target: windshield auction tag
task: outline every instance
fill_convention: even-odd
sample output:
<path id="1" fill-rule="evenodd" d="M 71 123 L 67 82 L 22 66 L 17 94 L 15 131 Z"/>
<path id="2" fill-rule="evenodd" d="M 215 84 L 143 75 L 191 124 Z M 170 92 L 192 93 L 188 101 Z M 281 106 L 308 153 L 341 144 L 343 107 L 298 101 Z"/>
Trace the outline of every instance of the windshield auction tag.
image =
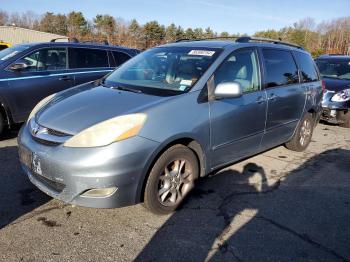
<path id="1" fill-rule="evenodd" d="M 187 54 L 191 55 L 204 56 L 213 56 L 215 53 L 215 51 L 201 50 L 192 50 Z"/>
<path id="2" fill-rule="evenodd" d="M 193 85 L 192 84 L 192 80 L 183 80 L 185 79 L 181 80 L 180 85 L 189 86 Z"/>

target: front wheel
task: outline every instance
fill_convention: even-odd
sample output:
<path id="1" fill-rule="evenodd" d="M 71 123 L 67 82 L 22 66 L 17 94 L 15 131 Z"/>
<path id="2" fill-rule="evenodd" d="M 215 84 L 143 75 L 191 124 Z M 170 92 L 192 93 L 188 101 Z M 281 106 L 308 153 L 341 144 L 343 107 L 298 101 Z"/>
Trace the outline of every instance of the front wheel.
<path id="1" fill-rule="evenodd" d="M 150 173 L 145 187 L 144 198 L 144 205 L 152 212 L 156 214 L 165 214 L 173 212 L 181 203 L 194 186 L 194 181 L 198 176 L 198 162 L 196 157 L 192 150 L 185 146 L 181 145 L 175 145 L 166 150 L 156 161 Z"/>
<path id="2" fill-rule="evenodd" d="M 307 113 L 300 121 L 296 131 L 291 140 L 285 144 L 286 148 L 291 150 L 294 151 L 300 152 L 305 150 L 308 146 L 311 141 L 312 136 L 314 127 L 314 119 L 312 115 L 313 114 Z"/>

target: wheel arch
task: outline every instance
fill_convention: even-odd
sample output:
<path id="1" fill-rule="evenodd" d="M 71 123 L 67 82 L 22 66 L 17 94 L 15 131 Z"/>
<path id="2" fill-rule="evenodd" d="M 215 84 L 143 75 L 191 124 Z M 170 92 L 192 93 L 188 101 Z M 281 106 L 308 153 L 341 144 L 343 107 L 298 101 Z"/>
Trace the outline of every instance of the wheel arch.
<path id="1" fill-rule="evenodd" d="M 2 116 L 3 116 L 5 120 L 5 124 L 9 127 L 11 127 L 12 121 L 11 115 L 9 109 L 5 103 L 0 99 L 0 114 L 2 114 Z"/>
<path id="2" fill-rule="evenodd" d="M 207 166 L 206 159 L 207 161 L 206 155 L 201 144 L 197 140 L 190 136 L 184 136 L 182 137 L 175 137 L 167 140 L 159 146 L 155 152 L 150 159 L 149 164 L 145 168 L 142 178 L 139 183 L 137 193 L 136 199 L 136 203 L 143 202 L 143 199 L 146 182 L 150 172 L 155 163 L 160 156 L 162 154 L 168 149 L 176 144 L 180 144 L 186 146 L 191 149 L 194 153 L 198 161 L 199 169 L 199 177 L 202 177 L 206 175 L 206 170 Z"/>

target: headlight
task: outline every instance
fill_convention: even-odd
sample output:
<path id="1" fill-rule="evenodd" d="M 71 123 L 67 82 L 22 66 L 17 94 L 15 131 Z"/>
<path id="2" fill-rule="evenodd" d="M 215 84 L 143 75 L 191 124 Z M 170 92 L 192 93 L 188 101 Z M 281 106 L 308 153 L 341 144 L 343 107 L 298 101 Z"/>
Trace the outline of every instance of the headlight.
<path id="1" fill-rule="evenodd" d="M 332 98 L 331 97 L 331 101 L 336 102 L 342 102 L 349 101 L 350 99 L 350 89 L 346 89 L 344 90 L 343 90 L 334 94 Z"/>
<path id="2" fill-rule="evenodd" d="M 69 147 L 94 147 L 105 146 L 117 141 L 123 140 L 137 135 L 143 126 L 146 119 L 146 115 L 141 113 L 125 115 L 113 118 L 97 124 L 82 131 L 65 142 L 64 146 Z"/>
<path id="3" fill-rule="evenodd" d="M 45 105 L 56 95 L 54 94 L 51 95 L 41 100 L 34 108 L 30 114 L 28 120 L 29 120 L 34 116 L 35 116 L 36 113 Z"/>

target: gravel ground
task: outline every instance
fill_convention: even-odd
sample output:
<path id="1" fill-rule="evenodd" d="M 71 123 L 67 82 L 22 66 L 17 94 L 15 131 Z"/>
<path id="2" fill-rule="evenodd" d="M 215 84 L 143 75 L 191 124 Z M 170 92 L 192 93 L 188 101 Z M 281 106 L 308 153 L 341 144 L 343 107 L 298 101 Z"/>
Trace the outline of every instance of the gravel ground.
<path id="1" fill-rule="evenodd" d="M 150 213 L 140 205 L 117 209 L 94 209 L 71 206 L 50 198 L 33 186 L 24 175 L 20 168 L 17 155 L 16 132 L 12 132 L 7 139 L 0 142 L 0 261 L 206 261 L 343 261 L 350 261 L 350 130 L 335 126 L 319 124 L 316 128 L 311 145 L 304 153 L 295 153 L 279 147 L 231 166 L 199 181 L 194 191 L 180 210 L 169 216 L 156 216 Z"/>

